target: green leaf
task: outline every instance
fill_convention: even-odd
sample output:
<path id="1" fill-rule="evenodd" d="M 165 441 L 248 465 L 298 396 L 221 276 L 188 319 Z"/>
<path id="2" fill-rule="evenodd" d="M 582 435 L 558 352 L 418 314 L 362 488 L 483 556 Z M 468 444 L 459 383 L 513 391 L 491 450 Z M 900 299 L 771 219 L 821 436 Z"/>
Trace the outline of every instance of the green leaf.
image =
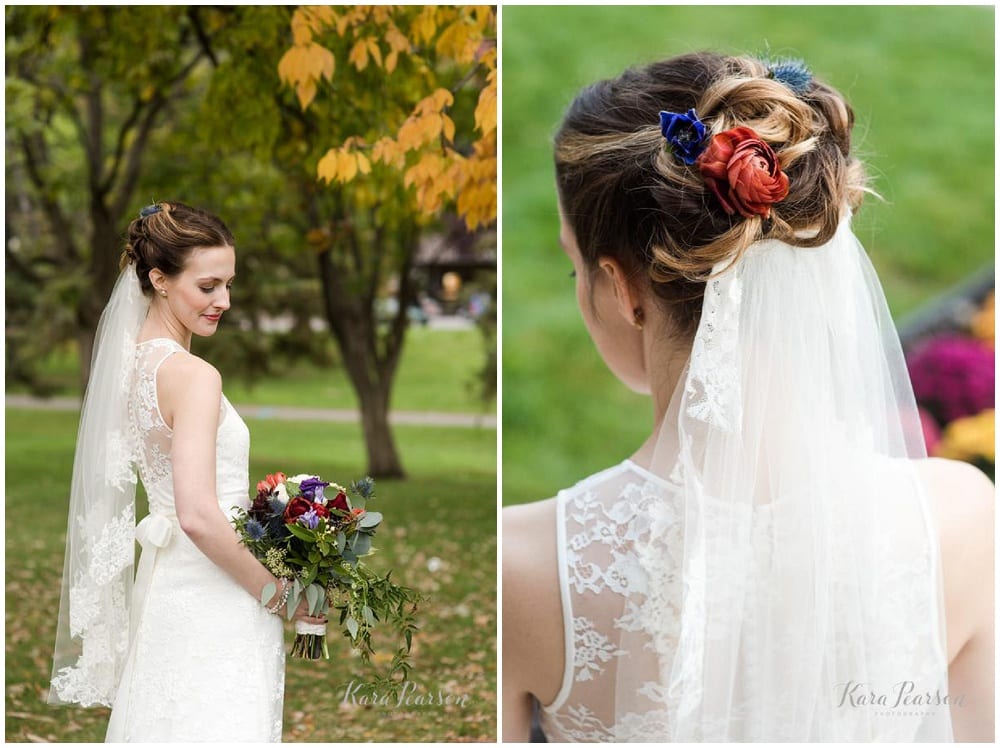
<path id="1" fill-rule="evenodd" d="M 371 552 L 372 540 L 371 536 L 366 534 L 359 534 L 353 546 L 354 553 L 359 557 L 367 555 Z"/>
<path id="2" fill-rule="evenodd" d="M 344 550 L 346 543 L 346 537 L 343 531 L 338 531 L 336 538 L 337 553 L 342 554 Z"/>
<path id="3" fill-rule="evenodd" d="M 380 512 L 368 512 L 362 516 L 357 526 L 362 529 L 374 528 L 381 523 L 383 516 Z"/>
<path id="4" fill-rule="evenodd" d="M 321 588 L 314 584 L 310 584 L 306 589 L 305 592 L 310 613 L 310 615 L 314 615 L 318 613 L 317 604 L 322 593 Z"/>
<path id="5" fill-rule="evenodd" d="M 346 626 L 353 640 L 357 637 L 359 627 L 357 621 L 353 617 L 349 617 L 346 621 Z"/>
<path id="6" fill-rule="evenodd" d="M 290 533 L 296 537 L 306 541 L 313 542 L 315 538 L 315 532 L 296 523 L 286 524 L 285 527 Z"/>
<path id="7" fill-rule="evenodd" d="M 268 603 L 274 595 L 277 588 L 274 582 L 268 582 L 263 588 L 261 592 L 261 605 L 267 606 Z"/>
<path id="8" fill-rule="evenodd" d="M 368 605 L 364 605 L 362 611 L 363 616 L 365 621 L 369 626 L 374 627 L 376 624 L 372 609 Z"/>

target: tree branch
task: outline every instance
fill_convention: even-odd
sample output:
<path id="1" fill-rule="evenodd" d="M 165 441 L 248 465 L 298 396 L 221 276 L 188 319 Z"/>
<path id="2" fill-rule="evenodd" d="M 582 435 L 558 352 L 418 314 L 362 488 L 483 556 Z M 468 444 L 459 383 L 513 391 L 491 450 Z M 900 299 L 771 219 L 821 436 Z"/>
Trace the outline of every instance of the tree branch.
<path id="1" fill-rule="evenodd" d="M 20 140 L 25 159 L 26 171 L 38 194 L 42 207 L 54 230 L 54 234 L 68 261 L 79 262 L 79 252 L 73 239 L 74 235 L 64 214 L 58 203 L 51 194 L 42 172 L 49 163 L 44 138 L 40 133 L 29 134 L 21 133 Z"/>

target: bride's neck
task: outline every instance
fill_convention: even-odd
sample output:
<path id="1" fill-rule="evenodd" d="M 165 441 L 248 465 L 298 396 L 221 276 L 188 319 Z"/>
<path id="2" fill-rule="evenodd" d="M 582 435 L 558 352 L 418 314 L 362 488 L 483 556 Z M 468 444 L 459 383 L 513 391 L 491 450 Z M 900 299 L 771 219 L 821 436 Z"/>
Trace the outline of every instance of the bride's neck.
<path id="1" fill-rule="evenodd" d="M 165 313 L 161 305 L 153 301 L 139 335 L 139 340 L 146 340 L 154 338 L 171 338 L 190 351 L 192 332 L 174 318 L 169 312 Z"/>
<path id="2" fill-rule="evenodd" d="M 653 404 L 653 427 L 651 435 L 632 456 L 633 461 L 646 468 L 650 467 L 658 438 L 664 421 L 667 417 L 672 398 L 684 372 L 690 355 L 690 349 L 692 341 L 682 342 L 667 334 L 661 329 L 650 330 L 645 343 L 645 359 L 648 363 L 651 396 Z"/>

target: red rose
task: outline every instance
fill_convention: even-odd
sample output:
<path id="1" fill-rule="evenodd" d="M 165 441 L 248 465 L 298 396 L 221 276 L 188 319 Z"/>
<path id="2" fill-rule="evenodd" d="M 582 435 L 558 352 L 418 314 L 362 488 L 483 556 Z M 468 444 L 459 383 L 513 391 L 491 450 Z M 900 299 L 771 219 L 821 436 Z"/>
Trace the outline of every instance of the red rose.
<path id="1" fill-rule="evenodd" d="M 271 492 L 279 483 L 283 483 L 286 479 L 286 475 L 281 472 L 273 474 L 268 474 L 263 481 L 258 482 L 257 487 L 258 493 L 263 492 Z"/>
<path id="2" fill-rule="evenodd" d="M 335 498 L 327 500 L 326 507 L 328 509 L 337 509 L 345 513 L 351 511 L 346 496 L 343 492 L 339 492 Z"/>
<path id="3" fill-rule="evenodd" d="M 696 163 L 707 184 L 719 201 L 726 213 L 731 215 L 737 211 L 745 217 L 760 215 L 769 219 L 772 204 L 783 200 L 788 194 L 788 177 L 781 170 L 773 150 L 749 127 L 737 127 L 714 136 L 706 149 L 697 159 Z"/>
<path id="4" fill-rule="evenodd" d="M 312 502 L 302 497 L 295 497 L 288 502 L 283 517 L 286 524 L 290 524 L 296 521 L 298 517 L 315 508 Z"/>
<path id="5" fill-rule="evenodd" d="M 328 518 L 330 513 L 327 507 L 320 503 L 313 503 L 312 508 L 316 513 L 318 517 L 323 518 Z"/>

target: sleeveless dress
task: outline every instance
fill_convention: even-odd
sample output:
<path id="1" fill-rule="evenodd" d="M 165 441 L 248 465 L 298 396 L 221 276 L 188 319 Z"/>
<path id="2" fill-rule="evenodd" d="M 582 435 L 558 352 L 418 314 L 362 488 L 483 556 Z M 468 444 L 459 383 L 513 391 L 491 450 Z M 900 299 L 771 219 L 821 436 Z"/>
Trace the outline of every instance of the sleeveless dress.
<path id="1" fill-rule="evenodd" d="M 661 659 L 672 662 L 680 634 L 683 581 L 681 570 L 684 535 L 682 485 L 662 478 L 628 459 L 557 494 L 556 505 L 558 571 L 564 629 L 565 666 L 560 690 L 551 704 L 540 705 L 540 724 L 548 742 L 661 742 L 673 739 L 668 699 L 662 678 Z M 933 592 L 902 598 L 893 591 L 912 588 L 908 580 L 925 573 L 933 558 L 891 542 L 886 545 L 879 568 L 884 596 L 872 614 L 896 621 L 900 616 L 914 624 L 902 633 L 871 625 L 862 642 L 852 638 L 843 646 L 864 646 L 883 653 L 888 668 L 915 677 L 939 671 L 940 663 L 934 654 L 933 630 L 928 623 L 939 613 Z M 772 531 L 771 505 L 763 505 L 749 517 L 760 556 L 746 564 L 765 562 Z M 910 739 L 915 730 L 902 715 L 886 715 L 878 721 L 877 734 L 881 740 Z M 629 687 L 628 701 L 644 706 L 626 714 L 616 713 L 616 688 Z M 719 505 L 706 504 L 706 521 L 718 524 L 728 520 Z M 950 736 L 916 730 L 917 740 L 950 741 Z M 776 740 L 797 740 L 776 725 L 768 727 Z M 834 587 L 852 584 L 842 574 L 834 577 Z M 656 584 L 649 583 L 649 568 L 659 577 Z M 724 578 L 711 576 L 713 584 L 725 584 Z M 750 653 L 761 648 L 751 637 Z M 767 594 L 762 590 L 752 590 L 747 594 Z"/>
<path id="2" fill-rule="evenodd" d="M 135 528 L 142 550 L 132 599 L 132 634 L 128 655 L 108 727 L 106 742 L 281 741 L 285 659 L 281 618 L 264 610 L 259 602 L 203 554 L 180 528 L 176 514 L 170 456 L 172 431 L 163 421 L 157 402 L 156 377 L 159 367 L 169 356 L 186 350 L 174 340 L 157 338 L 138 344 L 129 410 L 130 427 L 136 440 L 139 474 L 148 495 L 150 513 Z M 249 430 L 223 395 L 216 444 L 216 487 L 220 508 L 231 518 L 234 508 L 249 506 Z"/>

